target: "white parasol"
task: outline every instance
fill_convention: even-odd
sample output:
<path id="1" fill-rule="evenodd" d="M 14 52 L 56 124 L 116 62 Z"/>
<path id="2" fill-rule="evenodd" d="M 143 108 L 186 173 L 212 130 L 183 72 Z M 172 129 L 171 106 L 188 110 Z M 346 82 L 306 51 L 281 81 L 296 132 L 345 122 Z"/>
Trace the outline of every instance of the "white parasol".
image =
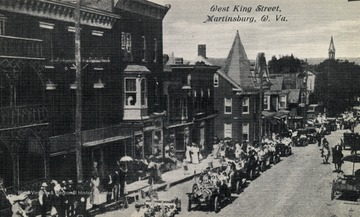
<path id="1" fill-rule="evenodd" d="M 125 155 L 126 156 L 121 157 L 120 162 L 125 162 L 126 172 L 128 170 L 127 163 L 128 162 L 132 162 L 133 160 L 134 159 L 129 156 Z"/>

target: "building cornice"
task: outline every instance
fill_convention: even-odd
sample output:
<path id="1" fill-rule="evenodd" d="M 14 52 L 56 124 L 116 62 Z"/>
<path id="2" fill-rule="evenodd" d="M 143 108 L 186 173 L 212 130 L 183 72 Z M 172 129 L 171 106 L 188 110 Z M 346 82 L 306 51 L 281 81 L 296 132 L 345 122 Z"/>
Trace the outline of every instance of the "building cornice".
<path id="1" fill-rule="evenodd" d="M 74 18 L 75 4 L 46 0 L 0 0 L 0 10 L 15 13 L 25 14 L 27 15 L 44 18 L 63 21 L 68 22 L 74 22 Z M 120 17 L 118 15 L 104 11 L 98 10 L 91 8 L 82 6 L 81 11 L 81 24 L 100 28 L 111 29 L 114 24 Z"/>
<path id="2" fill-rule="evenodd" d="M 118 9 L 132 13 L 135 13 L 140 15 L 147 16 L 153 18 L 162 20 L 165 16 L 171 6 L 170 5 L 162 6 L 146 0 L 119 0 L 114 7 Z"/>

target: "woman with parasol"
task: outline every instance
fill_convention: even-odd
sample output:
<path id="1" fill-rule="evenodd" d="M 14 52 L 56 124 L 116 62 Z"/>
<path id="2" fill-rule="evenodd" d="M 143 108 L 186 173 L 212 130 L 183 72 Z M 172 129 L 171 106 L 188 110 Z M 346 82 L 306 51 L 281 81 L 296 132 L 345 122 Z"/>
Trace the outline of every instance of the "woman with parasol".
<path id="1" fill-rule="evenodd" d="M 125 196 L 126 181 L 126 177 L 128 170 L 127 163 L 133 161 L 133 159 L 132 158 L 128 156 L 123 156 L 117 163 L 117 167 L 116 171 L 118 178 L 119 190 L 120 188 L 119 196 L 121 197 Z"/>

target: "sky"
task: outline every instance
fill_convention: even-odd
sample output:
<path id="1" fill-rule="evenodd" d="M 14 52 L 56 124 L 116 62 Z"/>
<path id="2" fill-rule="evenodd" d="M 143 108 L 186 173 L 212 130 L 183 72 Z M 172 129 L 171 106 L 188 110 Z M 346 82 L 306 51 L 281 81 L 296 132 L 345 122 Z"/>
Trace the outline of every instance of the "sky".
<path id="1" fill-rule="evenodd" d="M 206 44 L 207 57 L 226 58 L 229 52 L 237 30 L 249 59 L 255 59 L 258 52 L 264 52 L 268 61 L 272 56 L 291 55 L 302 59 L 311 58 L 327 58 L 330 39 L 333 35 L 336 52 L 336 58 L 347 57 L 360 57 L 360 1 L 350 2 L 345 0 L 243 0 L 149 0 L 162 5 L 170 4 L 172 6 L 163 20 L 164 46 L 164 54 L 174 53 L 176 57 L 182 57 L 187 60 L 192 60 L 197 57 L 197 44 Z M 235 22 L 227 22 L 215 21 L 214 17 L 226 17 L 249 17 L 247 21 Z M 275 11 L 256 11 L 258 5 L 269 7 L 275 7 Z M 214 16 L 213 21 L 208 21 L 208 16 Z M 252 10 L 244 10 L 245 7 Z M 276 17 L 280 18 L 277 22 Z"/>

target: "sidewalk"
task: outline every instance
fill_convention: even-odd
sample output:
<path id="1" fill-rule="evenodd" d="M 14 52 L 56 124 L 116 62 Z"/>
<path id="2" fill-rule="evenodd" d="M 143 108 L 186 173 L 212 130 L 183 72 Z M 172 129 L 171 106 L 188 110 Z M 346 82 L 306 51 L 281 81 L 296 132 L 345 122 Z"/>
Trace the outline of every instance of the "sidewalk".
<path id="1" fill-rule="evenodd" d="M 202 160 L 199 164 L 187 164 L 188 169 L 186 172 L 183 167 L 170 171 L 166 172 L 162 174 L 162 179 L 164 182 L 160 184 L 154 184 L 153 189 L 157 190 L 161 190 L 189 180 L 193 178 L 194 176 L 199 174 L 208 167 L 211 163 L 214 169 L 221 166 L 220 159 L 215 159 L 211 156 L 206 157 L 208 158 Z M 148 180 L 140 180 L 127 185 L 126 188 L 128 192 L 127 199 L 135 198 L 138 194 L 140 190 L 148 191 L 150 187 L 150 184 L 148 184 Z M 107 192 L 102 192 L 100 195 L 100 201 L 102 205 L 106 203 L 106 198 Z M 89 210 L 93 208 L 88 197 L 86 209 Z M 106 204 L 106 209 L 111 206 L 115 205 L 115 202 L 110 204 Z"/>

